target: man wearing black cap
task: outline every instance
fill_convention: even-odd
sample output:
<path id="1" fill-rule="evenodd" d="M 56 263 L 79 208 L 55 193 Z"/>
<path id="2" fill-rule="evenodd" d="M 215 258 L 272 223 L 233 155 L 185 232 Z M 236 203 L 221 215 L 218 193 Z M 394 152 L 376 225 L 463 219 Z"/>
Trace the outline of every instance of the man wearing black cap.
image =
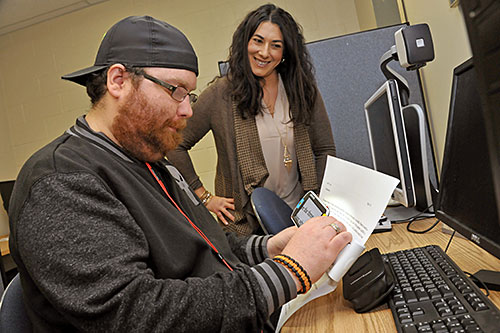
<path id="1" fill-rule="evenodd" d="M 101 43 L 94 66 L 63 76 L 63 78 L 85 86 L 92 102 L 91 110 L 62 135 L 33 155 L 23 167 L 18 177 L 10 205 L 11 251 L 19 269 L 27 311 L 36 332 L 89 331 L 93 332 L 206 331 L 267 331 L 269 315 L 319 279 L 351 237 L 340 223 L 330 217 L 315 218 L 299 228 L 290 228 L 274 236 L 253 236 L 245 239 L 224 233 L 175 168 L 164 159 L 165 154 L 179 144 L 181 131 L 192 112 L 190 104 L 197 98 L 191 91 L 196 88 L 197 58 L 189 41 L 179 30 L 164 22 L 146 16 L 124 18 L 109 30 Z"/>

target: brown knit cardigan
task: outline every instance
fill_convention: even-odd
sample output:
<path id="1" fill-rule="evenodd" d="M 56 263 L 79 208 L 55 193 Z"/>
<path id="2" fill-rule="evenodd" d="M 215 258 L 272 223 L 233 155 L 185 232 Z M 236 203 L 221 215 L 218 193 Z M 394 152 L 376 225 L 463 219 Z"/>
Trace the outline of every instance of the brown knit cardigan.
<path id="1" fill-rule="evenodd" d="M 179 169 L 190 186 L 195 190 L 203 185 L 194 169 L 193 164 L 187 152 L 211 130 L 214 137 L 218 157 L 216 170 L 215 185 L 215 194 L 224 197 L 231 197 L 235 199 L 235 222 L 224 228 L 246 235 L 253 233 L 259 228 L 250 203 L 250 195 L 255 188 L 262 187 L 269 174 L 265 162 L 258 134 L 256 123 L 254 118 L 243 119 L 230 99 L 227 78 L 220 78 L 205 89 L 193 107 L 193 115 L 183 133 L 184 138 L 181 144 L 167 155 L 168 160 Z M 322 98 L 319 94 L 312 115 L 310 127 L 300 124 L 294 126 L 294 142 L 298 161 L 299 179 L 305 191 L 311 190 L 318 191 L 323 175 L 327 155 L 335 156 L 335 146 L 330 124 Z"/>

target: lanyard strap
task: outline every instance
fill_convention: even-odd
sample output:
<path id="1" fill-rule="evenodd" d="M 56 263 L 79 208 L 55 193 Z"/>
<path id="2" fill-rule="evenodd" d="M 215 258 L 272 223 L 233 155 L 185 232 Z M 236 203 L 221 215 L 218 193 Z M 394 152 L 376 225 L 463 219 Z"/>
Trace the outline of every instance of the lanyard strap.
<path id="1" fill-rule="evenodd" d="M 229 269 L 231 271 L 233 271 L 232 267 L 228 263 L 222 255 L 210 241 L 206 235 L 196 226 L 182 210 L 173 199 L 170 195 L 165 186 L 161 180 L 156 174 L 150 164 L 147 162 L 145 163 L 149 170 L 156 180 L 164 192 L 177 209 L 187 220 L 190 224 L 198 233 L 212 249 Z"/>

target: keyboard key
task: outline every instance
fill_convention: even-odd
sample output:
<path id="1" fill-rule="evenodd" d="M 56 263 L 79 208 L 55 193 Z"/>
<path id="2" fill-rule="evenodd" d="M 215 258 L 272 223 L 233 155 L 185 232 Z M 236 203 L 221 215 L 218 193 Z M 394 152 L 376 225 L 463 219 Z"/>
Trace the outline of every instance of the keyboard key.
<path id="1" fill-rule="evenodd" d="M 413 309 L 411 313 L 411 314 L 413 317 L 417 316 L 425 314 L 424 313 L 424 312 L 423 308 L 419 307 L 418 307 L 414 309 Z"/>
<path id="2" fill-rule="evenodd" d="M 474 325 L 469 325 L 471 326 L 466 326 L 465 329 L 466 332 L 482 332 L 482 330 L 478 327 L 480 326 Z"/>
<path id="3" fill-rule="evenodd" d="M 488 309 L 489 307 L 484 303 L 483 302 L 479 302 L 474 305 L 472 305 L 475 311 L 483 311 Z"/>
<path id="4" fill-rule="evenodd" d="M 454 293 L 449 286 L 445 285 L 442 285 L 438 287 L 438 289 L 441 293 L 443 297 L 451 296 L 455 294 Z"/>
<path id="5" fill-rule="evenodd" d="M 403 295 L 407 303 L 410 303 L 417 302 L 417 300 L 418 300 L 416 295 L 415 292 L 411 291 L 407 291 L 403 290 Z"/>
<path id="6" fill-rule="evenodd" d="M 465 315 L 463 319 L 461 319 L 461 323 L 463 326 L 474 325 L 476 324 L 475 320 L 470 317 L 470 315 Z"/>
<path id="7" fill-rule="evenodd" d="M 418 333 L 417 329 L 413 323 L 409 323 L 411 324 L 406 324 L 402 326 L 402 329 L 404 333 Z"/>
<path id="8" fill-rule="evenodd" d="M 409 310 L 407 306 L 405 305 L 401 305 L 403 306 L 398 306 L 396 307 L 396 311 L 398 314 L 401 313 L 409 313 Z"/>
<path id="9" fill-rule="evenodd" d="M 430 298 L 428 294 L 423 290 L 417 289 L 419 290 L 415 290 L 415 294 L 418 300 L 418 301 L 422 301 L 429 300 Z"/>
<path id="10" fill-rule="evenodd" d="M 452 333 L 466 333 L 466 332 L 463 328 L 460 327 L 451 329 L 450 330 L 449 332 Z"/>
<path id="11" fill-rule="evenodd" d="M 434 289 L 429 290 L 429 294 L 432 300 L 433 299 L 437 299 L 441 298 L 441 294 L 438 290 L 434 288 Z"/>
<path id="12" fill-rule="evenodd" d="M 398 305 L 402 305 L 405 304 L 405 299 L 404 299 L 402 294 L 394 296 L 393 297 L 393 301 L 396 306 Z"/>
<path id="13" fill-rule="evenodd" d="M 417 325 L 417 329 L 419 333 L 433 332 L 431 326 L 427 323 L 420 323 L 418 324 Z"/>

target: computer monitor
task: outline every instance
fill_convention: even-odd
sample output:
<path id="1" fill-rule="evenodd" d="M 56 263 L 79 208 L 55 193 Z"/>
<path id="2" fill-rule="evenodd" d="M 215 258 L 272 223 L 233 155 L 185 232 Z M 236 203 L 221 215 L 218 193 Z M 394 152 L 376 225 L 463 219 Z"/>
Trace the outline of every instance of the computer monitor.
<path id="1" fill-rule="evenodd" d="M 0 194 L 2 198 L 4 210 L 8 212 L 10 198 L 14 186 L 15 180 L 10 180 L 12 181 L 1 181 L 0 184 Z"/>
<path id="2" fill-rule="evenodd" d="M 478 83 L 479 94 L 483 104 L 483 111 L 487 136 L 489 145 L 489 154 L 495 190 L 498 213 L 500 216 L 500 118 L 499 114 L 500 106 L 500 37 L 500 1 L 494 0 L 460 0 L 459 4 L 462 8 L 463 15 L 467 29 L 475 66 Z"/>
<path id="3" fill-rule="evenodd" d="M 415 196 L 411 166 L 407 143 L 406 132 L 403 122 L 402 109 L 398 87 L 395 80 L 388 80 L 368 99 L 364 106 L 374 170 L 376 170 L 394 177 L 400 180 L 400 182 L 393 193 L 392 198 L 396 201 L 407 207 L 413 207 L 415 204 Z"/>
<path id="4" fill-rule="evenodd" d="M 227 75 L 229 68 L 229 63 L 226 61 L 219 61 L 218 63 L 219 73 L 221 77 Z"/>
<path id="5" fill-rule="evenodd" d="M 500 258 L 500 226 L 498 208 L 498 202 L 495 195 L 495 184 L 493 180 L 493 171 L 500 166 L 492 168 L 491 159 L 486 132 L 486 122 L 478 87 L 478 82 L 472 58 L 454 69 L 450 106 L 440 182 L 439 194 L 436 206 L 436 217 L 455 230 L 495 256 Z"/>

